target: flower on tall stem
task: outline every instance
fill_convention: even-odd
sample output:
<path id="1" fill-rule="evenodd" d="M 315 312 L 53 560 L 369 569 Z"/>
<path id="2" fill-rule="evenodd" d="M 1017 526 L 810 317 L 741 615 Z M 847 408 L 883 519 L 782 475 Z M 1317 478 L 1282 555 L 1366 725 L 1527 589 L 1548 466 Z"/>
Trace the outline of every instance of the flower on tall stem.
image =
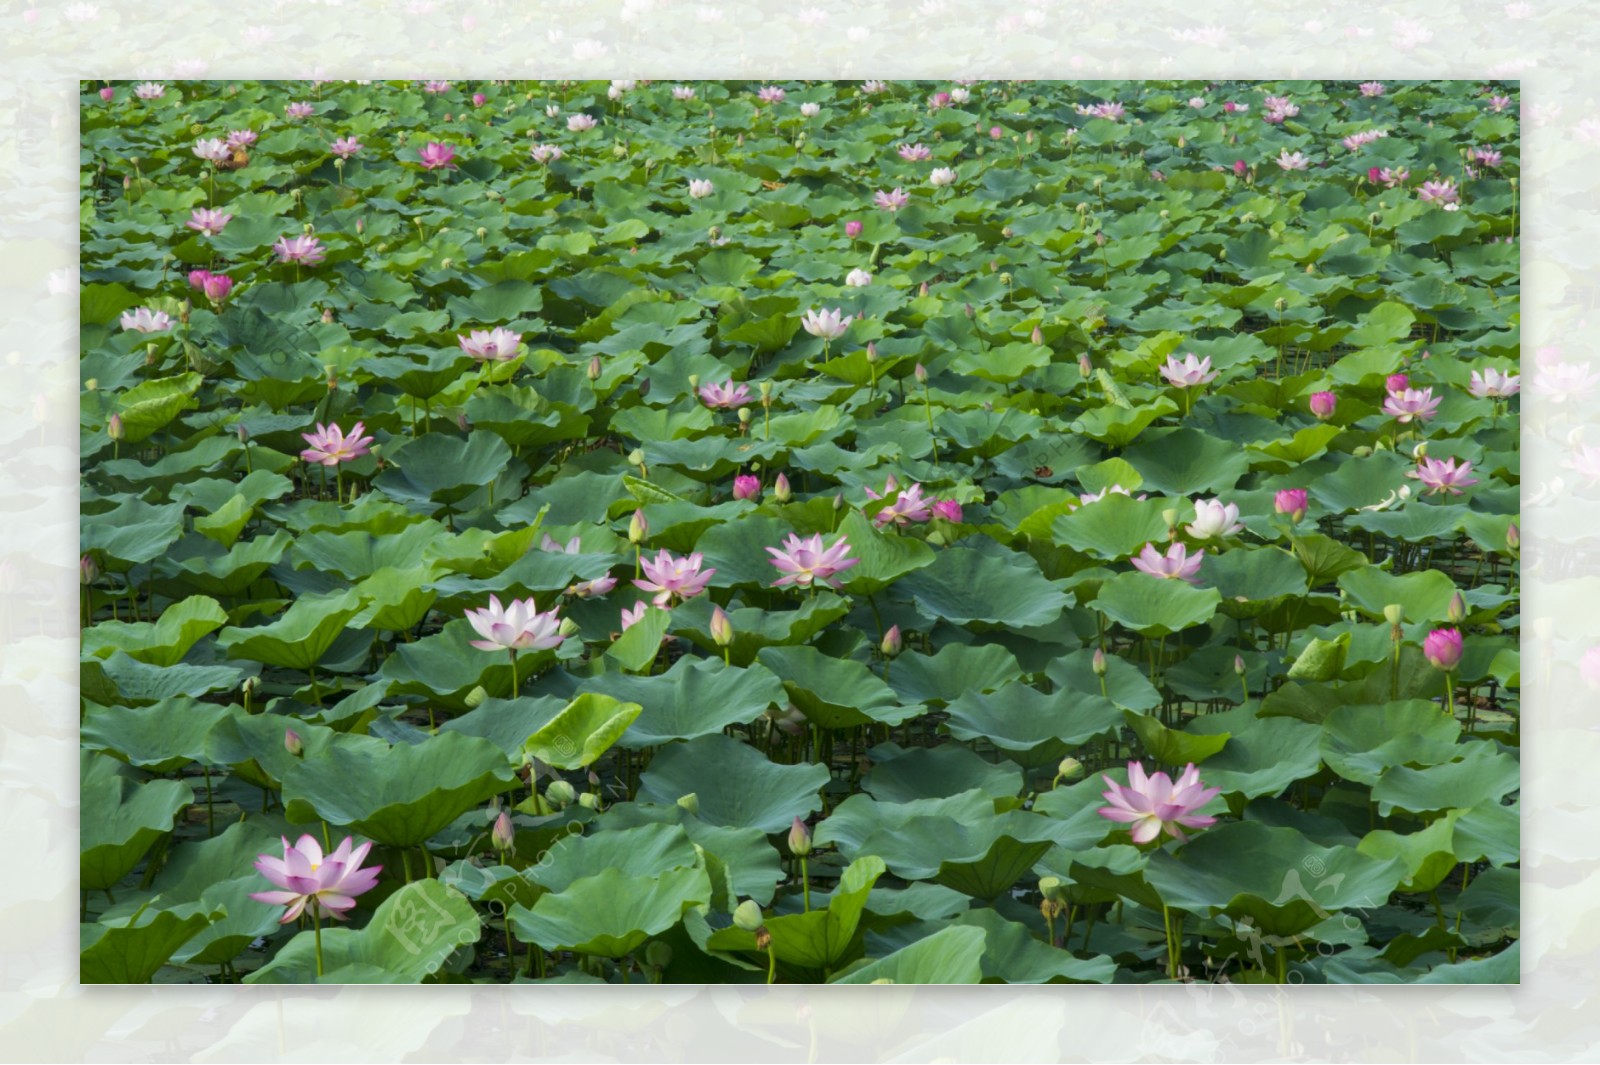
<path id="1" fill-rule="evenodd" d="M 1245 526 L 1238 521 L 1240 508 L 1234 503 L 1223 504 L 1219 498 L 1197 500 L 1194 504 L 1196 514 L 1194 523 L 1186 526 L 1187 533 L 1196 539 L 1204 540 L 1231 536 L 1243 530 Z"/>
<path id="2" fill-rule="evenodd" d="M 136 331 L 143 333 L 164 332 L 172 329 L 173 321 L 166 312 L 153 310 L 144 306 L 122 313 L 118 322 L 122 329 Z"/>
<path id="3" fill-rule="evenodd" d="M 279 923 L 287 923 L 308 912 L 313 920 L 317 976 L 323 976 L 323 961 L 320 930 L 323 915 L 342 921 L 355 905 L 357 897 L 375 887 L 382 866 L 362 867 L 373 845 L 370 841 L 355 847 L 353 837 L 347 836 L 332 853 L 325 855 L 314 837 L 305 833 L 292 847 L 285 836 L 281 838 L 284 854 L 281 859 L 268 854 L 260 854 L 254 863 L 256 870 L 279 890 L 250 893 L 252 900 L 285 908 Z"/>
<path id="4" fill-rule="evenodd" d="M 1132 564 L 1136 569 L 1153 577 L 1164 579 L 1178 579 L 1193 584 L 1198 582 L 1198 572 L 1205 554 L 1203 550 L 1190 554 L 1184 544 L 1175 542 L 1170 544 L 1165 554 L 1158 550 L 1154 543 L 1147 543 L 1138 556 L 1131 559 Z"/>
<path id="5" fill-rule="evenodd" d="M 363 146 L 355 135 L 335 139 L 330 145 L 330 152 L 339 158 L 347 160 L 361 151 Z"/>
<path id="6" fill-rule="evenodd" d="M 438 142 L 429 142 L 418 150 L 419 161 L 426 170 L 446 169 L 457 169 L 454 159 L 456 154 L 453 146 Z"/>
<path id="7" fill-rule="evenodd" d="M 1472 462 L 1464 461 L 1458 465 L 1454 459 L 1434 459 L 1422 456 L 1417 469 L 1408 472 L 1405 476 L 1420 480 L 1426 487 L 1425 494 L 1440 494 L 1453 495 L 1460 494 L 1464 488 L 1478 483 L 1477 479 L 1470 476 L 1472 469 Z"/>
<path id="8" fill-rule="evenodd" d="M 880 190 L 874 194 L 874 203 L 878 208 L 893 212 L 905 207 L 909 202 L 910 198 L 908 193 L 901 187 L 897 187 L 890 191 Z"/>
<path id="9" fill-rule="evenodd" d="M 322 262 L 325 258 L 325 252 L 317 237 L 309 235 L 291 237 L 281 237 L 272 247 L 279 261 L 283 263 L 305 264 L 310 265 Z"/>
<path id="10" fill-rule="evenodd" d="M 204 235 L 213 236 L 220 234 L 233 216 L 219 209 L 195 208 L 185 226 Z"/>
<path id="11" fill-rule="evenodd" d="M 285 106 L 285 114 L 290 120 L 295 121 L 308 117 L 315 113 L 314 105 L 308 102 L 293 102 Z"/>
<path id="12" fill-rule="evenodd" d="M 1334 415 L 1337 404 L 1337 394 L 1332 391 L 1320 391 L 1311 394 L 1308 400 L 1308 407 L 1313 415 L 1320 420 L 1326 420 Z"/>
<path id="13" fill-rule="evenodd" d="M 851 318 L 841 307 L 832 309 L 808 310 L 802 317 L 802 326 L 810 335 L 822 338 L 825 342 L 840 338 L 847 332 Z"/>
<path id="14" fill-rule="evenodd" d="M 1296 524 L 1303 519 L 1308 509 L 1308 494 L 1306 489 L 1299 488 L 1277 490 L 1274 499 L 1275 512 L 1289 518 L 1291 524 Z"/>
<path id="15" fill-rule="evenodd" d="M 1164 832 L 1181 843 L 1187 840 L 1182 828 L 1205 828 L 1215 823 L 1215 817 L 1198 814 L 1198 810 L 1222 792 L 1220 787 L 1206 788 L 1201 781 L 1197 768 L 1190 762 L 1175 783 L 1164 771 L 1147 775 L 1139 762 L 1129 761 L 1128 766 L 1128 785 L 1120 785 L 1108 776 L 1102 776 L 1109 789 L 1103 795 L 1110 805 L 1097 809 L 1100 815 L 1110 820 L 1129 825 L 1133 842 L 1142 844 L 1154 841 Z"/>
<path id="16" fill-rule="evenodd" d="M 645 579 L 635 579 L 633 583 L 641 590 L 653 593 L 653 603 L 658 607 L 669 608 L 673 603 L 697 596 L 705 590 L 711 576 L 716 572 L 715 568 L 701 569 L 703 556 L 698 552 L 683 556 L 675 556 L 663 547 L 655 559 L 643 558 L 640 563 Z"/>
<path id="17" fill-rule="evenodd" d="M 1403 425 L 1416 420 L 1426 421 L 1434 417 L 1443 397 L 1434 397 L 1431 386 L 1420 390 L 1405 388 L 1398 391 L 1390 391 L 1384 402 L 1383 411 L 1394 417 Z"/>
<path id="18" fill-rule="evenodd" d="M 715 409 L 729 409 L 741 406 L 749 401 L 751 394 L 748 386 L 742 383 L 735 385 L 731 380 L 720 384 L 710 383 L 700 386 L 698 394 L 705 406 Z"/>
<path id="19" fill-rule="evenodd" d="M 1209 356 L 1199 360 L 1193 353 L 1187 353 L 1181 363 L 1175 356 L 1169 355 L 1165 364 L 1158 369 L 1171 386 L 1180 389 L 1188 389 L 1211 382 L 1218 376 L 1218 372 L 1211 369 L 1211 361 Z"/>
<path id="20" fill-rule="evenodd" d="M 522 335 L 508 328 L 498 327 L 491 330 L 473 330 L 457 338 L 462 350 L 476 360 L 482 362 L 494 361 L 503 362 L 514 358 L 522 343 Z"/>
<path id="21" fill-rule="evenodd" d="M 308 463 L 332 466 L 351 461 L 368 454 L 374 438 L 370 436 L 363 436 L 364 423 L 357 420 L 349 434 L 345 434 L 337 424 L 322 425 L 318 423 L 314 432 L 301 434 L 310 446 L 302 451 L 300 457 Z"/>
<path id="22" fill-rule="evenodd" d="M 1481 372 L 1476 370 L 1472 371 L 1469 390 L 1472 395 L 1479 398 L 1505 399 L 1520 393 L 1520 374 L 1505 374 L 1490 366 Z"/>

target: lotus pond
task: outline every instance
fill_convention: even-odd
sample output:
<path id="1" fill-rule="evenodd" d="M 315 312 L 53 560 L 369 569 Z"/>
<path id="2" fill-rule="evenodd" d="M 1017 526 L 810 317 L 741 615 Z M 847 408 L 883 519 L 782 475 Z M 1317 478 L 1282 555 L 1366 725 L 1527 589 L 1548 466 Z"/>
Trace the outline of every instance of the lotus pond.
<path id="1" fill-rule="evenodd" d="M 81 105 L 82 979 L 86 982 L 1515 982 L 1519 928 L 1518 138 L 1514 87 L 1472 83 L 692 83 L 604 82 L 85 83 Z"/>

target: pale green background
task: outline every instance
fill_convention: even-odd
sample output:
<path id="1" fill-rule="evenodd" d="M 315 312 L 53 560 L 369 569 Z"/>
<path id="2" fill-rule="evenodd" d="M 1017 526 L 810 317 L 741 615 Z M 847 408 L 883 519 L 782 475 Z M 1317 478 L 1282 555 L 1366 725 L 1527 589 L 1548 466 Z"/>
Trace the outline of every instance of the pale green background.
<path id="1" fill-rule="evenodd" d="M 1160 77 L 1523 78 L 1526 354 L 1555 346 L 1568 361 L 1593 358 L 1600 130 L 1592 7 L 1579 2 L 1229 4 L 930 1 L 878 9 L 855 1 L 807 4 L 576 0 L 554 3 L 333 0 L 217 4 L 131 1 L 0 5 L 7 75 L 0 115 L 0 447 L 0 854 L 0 1059 L 21 1061 L 770 1060 L 920 1061 L 1593 1060 L 1600 1056 L 1600 918 L 1596 698 L 1576 669 L 1581 653 L 1600 642 L 1600 519 L 1579 475 L 1563 465 L 1585 432 L 1598 445 L 1597 403 L 1526 395 L 1526 507 L 1524 985 L 1517 987 L 1226 988 L 721 988 L 81 989 L 76 985 L 76 367 L 75 300 L 77 79 L 84 77 L 851 77 Z"/>

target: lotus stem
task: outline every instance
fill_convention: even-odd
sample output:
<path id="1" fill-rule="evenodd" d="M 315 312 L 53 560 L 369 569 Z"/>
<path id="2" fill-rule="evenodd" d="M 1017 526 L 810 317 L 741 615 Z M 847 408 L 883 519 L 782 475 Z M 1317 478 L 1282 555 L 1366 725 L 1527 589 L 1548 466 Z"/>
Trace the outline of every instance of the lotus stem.
<path id="1" fill-rule="evenodd" d="M 800 858 L 800 862 L 803 896 L 804 912 L 809 913 L 811 909 L 810 904 L 809 883 L 807 859 L 803 854 Z"/>
<path id="2" fill-rule="evenodd" d="M 314 927 L 314 938 L 317 975 L 319 979 L 323 976 L 324 972 L 321 932 L 320 911 L 314 901 L 311 908 Z"/>

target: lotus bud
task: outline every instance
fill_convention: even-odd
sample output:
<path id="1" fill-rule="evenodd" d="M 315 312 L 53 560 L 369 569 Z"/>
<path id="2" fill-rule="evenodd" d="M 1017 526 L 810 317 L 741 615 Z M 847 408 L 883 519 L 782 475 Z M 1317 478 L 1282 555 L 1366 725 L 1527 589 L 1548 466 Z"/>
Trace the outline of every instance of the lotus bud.
<path id="1" fill-rule="evenodd" d="M 691 814 L 698 814 L 699 808 L 699 802 L 697 793 L 691 792 L 679 797 L 676 801 L 676 805 Z"/>
<path id="2" fill-rule="evenodd" d="M 964 315 L 970 320 L 974 318 L 975 313 L 973 305 L 967 302 L 964 306 Z"/>
<path id="3" fill-rule="evenodd" d="M 1467 615 L 1467 607 L 1462 593 L 1458 590 L 1453 595 L 1447 607 L 1447 619 L 1453 624 L 1459 624 L 1464 621 Z"/>
<path id="4" fill-rule="evenodd" d="M 804 857 L 810 854 L 812 850 L 812 835 L 808 827 L 800 817 L 796 816 L 793 820 L 788 837 L 788 842 L 791 853 L 798 857 Z"/>
<path id="5" fill-rule="evenodd" d="M 670 964 L 673 956 L 672 948 L 666 943 L 660 940 L 654 940 L 646 947 L 645 958 L 646 964 L 654 970 L 663 970 Z"/>
<path id="6" fill-rule="evenodd" d="M 869 363 L 875 363 L 878 358 L 878 353 L 874 342 L 869 342 L 865 351 L 866 358 Z"/>
<path id="7" fill-rule="evenodd" d="M 698 389 L 700 378 L 698 374 L 690 374 L 687 379 L 687 382 L 691 391 Z"/>
<path id="8" fill-rule="evenodd" d="M 1508 552 L 1514 555 L 1518 555 L 1520 550 L 1520 529 L 1518 523 L 1513 522 L 1508 525 L 1505 537 L 1505 542 Z"/>
<path id="9" fill-rule="evenodd" d="M 642 467 L 645 465 L 645 457 L 644 453 L 641 449 L 635 448 L 627 455 L 627 460 L 630 465 Z"/>
<path id="10" fill-rule="evenodd" d="M 1306 489 L 1280 489 L 1275 495 L 1275 509 L 1278 514 L 1287 516 L 1292 524 L 1296 524 L 1305 517 L 1308 507 L 1307 494 Z"/>
<path id="11" fill-rule="evenodd" d="M 1177 508 L 1169 508 L 1162 511 L 1162 517 L 1166 524 L 1170 534 L 1177 524 L 1179 515 Z"/>
<path id="12" fill-rule="evenodd" d="M 774 480 L 773 489 L 773 497 L 780 503 L 787 503 L 792 495 L 790 484 L 785 474 L 780 472 Z"/>
<path id="13" fill-rule="evenodd" d="M 914 376 L 918 383 L 926 385 L 928 378 L 928 374 L 924 365 L 919 361 L 914 368 Z"/>
<path id="14" fill-rule="evenodd" d="M 880 644 L 881 653 L 887 658 L 893 658 L 899 655 L 903 648 L 903 638 L 898 624 L 892 626 L 884 635 Z"/>
<path id="15" fill-rule="evenodd" d="M 925 281 L 920 284 L 919 291 L 919 297 L 927 297 L 929 294 L 929 284 Z"/>
<path id="16" fill-rule="evenodd" d="M 80 557 L 80 583 L 85 586 L 92 585 L 99 575 L 99 568 L 93 556 L 85 554 Z"/>
<path id="17" fill-rule="evenodd" d="M 1463 652 L 1463 641 L 1460 631 L 1453 629 L 1438 629 L 1430 632 L 1423 643 L 1423 654 L 1427 661 L 1437 669 L 1446 672 L 1452 672 L 1460 662 Z"/>
<path id="18" fill-rule="evenodd" d="M 570 782 L 563 780 L 555 780 L 548 785 L 544 794 L 545 800 L 553 807 L 557 809 L 563 809 L 577 800 L 577 791 Z"/>
<path id="19" fill-rule="evenodd" d="M 636 509 L 630 521 L 628 537 L 630 543 L 636 545 L 643 543 L 648 538 L 649 526 L 647 520 L 641 509 Z"/>
<path id="20" fill-rule="evenodd" d="M 579 626 L 577 622 L 571 618 L 563 618 L 558 629 L 560 635 L 567 638 L 577 634 L 579 630 Z"/>
<path id="21" fill-rule="evenodd" d="M 710 631 L 714 641 L 718 647 L 728 647 L 733 642 L 734 632 L 730 619 L 720 606 L 714 606 L 710 624 Z"/>
<path id="22" fill-rule="evenodd" d="M 1031 342 L 1036 345 L 1041 345 L 1045 342 L 1040 326 L 1034 325 L 1030 338 Z"/>
<path id="23" fill-rule="evenodd" d="M 515 835 L 509 812 L 505 810 L 501 810 L 494 823 L 491 835 L 493 846 L 502 853 L 511 850 L 514 844 Z"/>
<path id="24" fill-rule="evenodd" d="M 842 492 L 835 494 L 833 501 L 833 510 L 838 511 L 844 507 L 844 496 Z"/>
<path id="25" fill-rule="evenodd" d="M 758 389 L 763 401 L 763 406 L 770 405 L 770 398 L 772 391 L 772 382 L 769 380 L 764 380 L 759 383 Z"/>
<path id="26" fill-rule="evenodd" d="M 470 422 L 465 412 L 458 412 L 455 420 L 458 427 L 462 433 L 469 433 L 471 428 Z"/>
<path id="27" fill-rule="evenodd" d="M 355 225 L 355 230 L 358 235 L 364 234 L 364 218 L 357 218 Z"/>
<path id="28" fill-rule="evenodd" d="M 1079 355 L 1078 366 L 1081 376 L 1086 378 L 1092 375 L 1093 369 L 1090 359 L 1087 353 L 1083 353 Z"/>
<path id="29" fill-rule="evenodd" d="M 107 432 L 110 439 L 114 441 L 120 441 L 125 437 L 125 433 L 122 419 L 118 413 L 113 413 L 110 417 L 107 427 Z"/>
<path id="30" fill-rule="evenodd" d="M 1058 765 L 1058 778 L 1069 780 L 1075 778 L 1083 772 L 1083 765 L 1077 758 L 1067 757 L 1061 760 Z"/>
<path id="31" fill-rule="evenodd" d="M 579 805 L 584 808 L 594 810 L 599 810 L 601 805 L 600 795 L 590 792 L 578 793 L 577 800 Z"/>
<path id="32" fill-rule="evenodd" d="M 483 686 L 479 685 L 473 688 L 468 694 L 465 699 L 465 703 L 468 709 L 475 709 L 479 706 L 488 698 L 488 694 L 486 690 Z"/>
<path id="33" fill-rule="evenodd" d="M 1092 670 L 1095 675 L 1102 677 L 1106 675 L 1108 668 L 1107 658 L 1102 648 L 1097 647 L 1094 652 L 1091 661 Z"/>
<path id="34" fill-rule="evenodd" d="M 286 729 L 284 736 L 284 745 L 287 752 L 292 756 L 298 758 L 303 756 L 304 749 L 302 739 L 294 729 Z"/>
<path id="35" fill-rule="evenodd" d="M 761 908 L 754 900 L 746 899 L 738 905 L 733 914 L 733 922 L 736 927 L 748 932 L 754 932 L 763 925 L 763 918 Z"/>
<path id="36" fill-rule="evenodd" d="M 589 361 L 586 371 L 586 375 L 589 381 L 594 382 L 600 378 L 602 371 L 602 365 L 599 356 L 593 356 Z"/>
<path id="37" fill-rule="evenodd" d="M 97 378 L 89 378 L 84 385 L 85 390 L 89 392 L 94 392 L 98 390 L 98 382 Z"/>
<path id="38" fill-rule="evenodd" d="M 259 677 L 253 675 L 245 678 L 241 685 L 241 690 L 243 694 L 247 699 L 258 691 L 260 687 L 260 682 Z"/>

